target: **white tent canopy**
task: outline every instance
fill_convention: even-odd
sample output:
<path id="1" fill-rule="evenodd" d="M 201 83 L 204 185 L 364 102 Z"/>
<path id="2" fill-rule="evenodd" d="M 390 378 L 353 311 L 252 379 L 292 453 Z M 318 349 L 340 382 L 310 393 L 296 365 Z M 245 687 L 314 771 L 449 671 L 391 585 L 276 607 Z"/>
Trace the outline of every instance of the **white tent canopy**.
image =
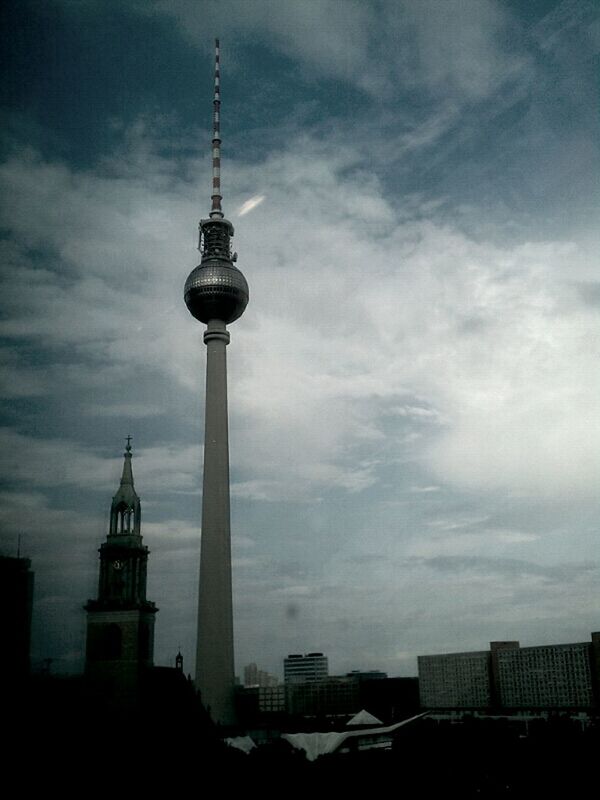
<path id="1" fill-rule="evenodd" d="M 335 752 L 342 744 L 350 739 L 359 738 L 363 742 L 370 738 L 376 739 L 393 733 L 399 728 L 424 716 L 429 712 L 424 712 L 390 726 L 340 732 L 282 734 L 281 738 L 287 741 L 296 749 L 304 750 L 307 760 L 312 761 L 322 755 Z"/>
<path id="2" fill-rule="evenodd" d="M 383 723 L 373 715 L 364 709 L 359 712 L 346 723 L 347 727 L 353 726 L 372 725 L 382 725 Z"/>

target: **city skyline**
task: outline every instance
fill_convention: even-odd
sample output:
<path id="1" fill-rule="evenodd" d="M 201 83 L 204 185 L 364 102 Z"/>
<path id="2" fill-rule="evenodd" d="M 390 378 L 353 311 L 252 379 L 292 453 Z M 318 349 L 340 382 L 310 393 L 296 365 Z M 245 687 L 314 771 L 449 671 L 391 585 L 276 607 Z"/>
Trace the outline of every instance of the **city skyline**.
<path id="1" fill-rule="evenodd" d="M 278 676 L 286 653 L 323 651 L 336 675 L 355 669 L 382 669 L 390 675 L 416 675 L 416 655 L 477 650 L 490 641 L 519 639 L 523 645 L 581 641 L 598 628 L 600 430 L 598 408 L 598 122 L 594 63 L 600 44 L 599 12 L 592 2 L 272 2 L 76 4 L 57 0 L 42 5 L 23 1 L 4 10 L 4 57 L 10 78 L 1 89 L 4 128 L 0 169 L 4 262 L 2 306 L 2 553 L 31 557 L 35 580 L 32 659 L 53 658 L 57 672 L 83 669 L 86 599 L 95 595 L 98 547 L 107 535 L 107 505 L 121 470 L 123 437 L 132 433 L 145 543 L 149 546 L 148 594 L 161 609 L 155 633 L 155 664 L 169 664 L 181 645 L 187 673 L 194 670 L 204 396 L 202 339 L 181 301 L 182 284 L 197 262 L 195 222 L 204 215 L 210 186 L 211 70 L 213 36 L 219 36 L 228 67 L 223 79 L 223 189 L 244 273 L 252 287 L 252 311 L 237 322 L 229 358 L 232 524 L 236 673 L 252 661 Z"/>

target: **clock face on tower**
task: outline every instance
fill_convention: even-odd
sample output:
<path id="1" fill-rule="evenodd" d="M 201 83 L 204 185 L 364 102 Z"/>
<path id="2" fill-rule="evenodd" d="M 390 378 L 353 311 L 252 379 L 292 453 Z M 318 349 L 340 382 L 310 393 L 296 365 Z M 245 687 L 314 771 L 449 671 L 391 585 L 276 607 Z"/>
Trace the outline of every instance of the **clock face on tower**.
<path id="1" fill-rule="evenodd" d="M 113 569 L 117 570 L 118 571 L 122 570 L 124 565 L 122 561 L 118 560 L 116 560 L 112 562 Z"/>

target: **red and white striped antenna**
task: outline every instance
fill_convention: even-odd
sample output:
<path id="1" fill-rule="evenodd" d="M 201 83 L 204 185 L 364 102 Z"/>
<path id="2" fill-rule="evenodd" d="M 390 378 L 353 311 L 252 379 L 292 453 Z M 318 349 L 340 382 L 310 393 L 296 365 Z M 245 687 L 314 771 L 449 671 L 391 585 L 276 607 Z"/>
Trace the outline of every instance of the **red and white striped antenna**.
<path id="1" fill-rule="evenodd" d="M 210 218 L 217 218 L 222 219 L 224 216 L 221 204 L 222 198 L 220 180 L 220 149 L 221 145 L 220 128 L 220 58 L 219 38 L 215 39 L 215 64 L 214 95 L 213 126 L 212 153 L 213 160 L 212 179 L 212 193 L 211 197 L 212 203 L 210 214 Z"/>

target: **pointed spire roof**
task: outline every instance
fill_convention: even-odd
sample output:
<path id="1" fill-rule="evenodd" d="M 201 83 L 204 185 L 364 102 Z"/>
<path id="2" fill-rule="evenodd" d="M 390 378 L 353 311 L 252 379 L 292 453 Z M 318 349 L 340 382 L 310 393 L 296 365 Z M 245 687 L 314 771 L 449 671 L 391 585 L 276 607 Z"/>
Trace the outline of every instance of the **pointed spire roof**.
<path id="1" fill-rule="evenodd" d="M 134 484 L 132 469 L 132 450 L 130 442 L 132 438 L 129 434 L 126 438 L 127 443 L 124 455 L 124 462 L 121 480 L 121 488 L 125 485 L 130 485 L 132 488 Z"/>
<path id="2" fill-rule="evenodd" d="M 126 438 L 127 442 L 124 455 L 124 461 L 121 479 L 119 488 L 113 499 L 113 507 L 123 504 L 130 508 L 135 508 L 139 503 L 139 498 L 134 487 L 134 481 L 132 467 L 132 453 L 131 440 L 132 438 L 129 434 Z"/>

